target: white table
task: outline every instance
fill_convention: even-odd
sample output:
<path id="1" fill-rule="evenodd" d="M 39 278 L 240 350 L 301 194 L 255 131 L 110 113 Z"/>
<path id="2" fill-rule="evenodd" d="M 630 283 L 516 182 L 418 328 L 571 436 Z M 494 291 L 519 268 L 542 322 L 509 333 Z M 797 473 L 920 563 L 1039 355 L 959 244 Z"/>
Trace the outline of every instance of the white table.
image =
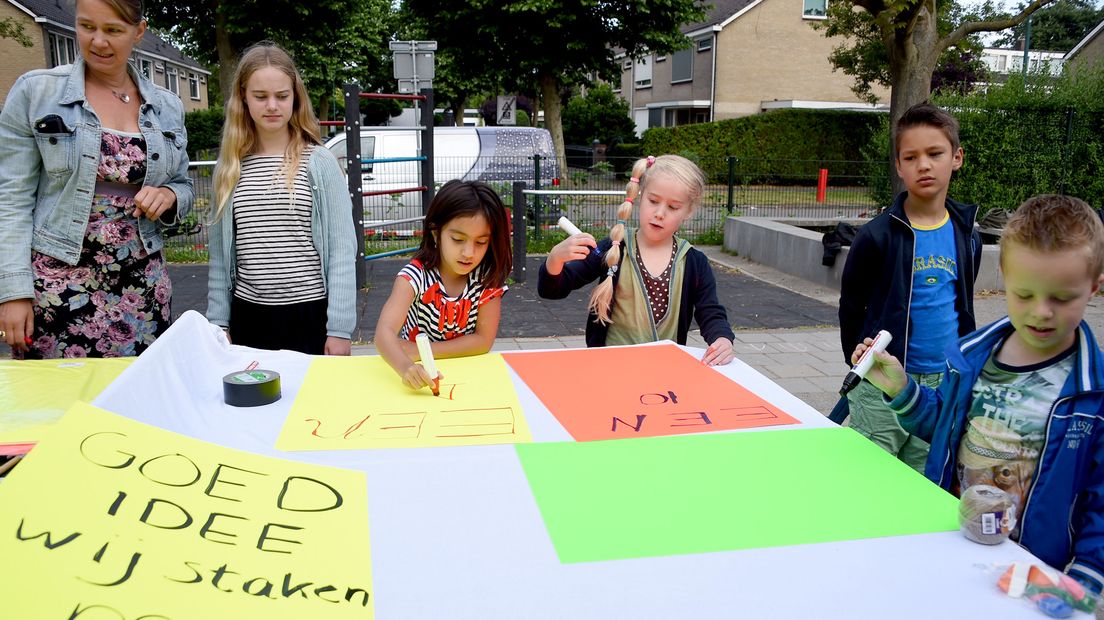
<path id="1" fill-rule="evenodd" d="M 955 532 L 665 557 L 568 564 L 558 560 L 513 446 L 312 452 L 279 452 L 273 447 L 311 358 L 297 353 L 260 351 L 228 345 L 219 331 L 195 313 L 189 313 L 93 402 L 99 407 L 191 437 L 270 456 L 362 470 L 367 474 L 372 568 L 377 618 L 728 618 L 871 618 L 1040 618 L 1032 606 L 1006 597 L 996 586 L 992 565 L 1037 559 L 1012 542 L 992 547 L 974 544 Z M 282 373 L 283 398 L 270 406 L 236 409 L 222 404 L 221 377 L 254 361 Z M 823 416 L 739 360 L 717 369 L 800 420 L 800 428 L 833 426 Z M 510 371 L 535 441 L 569 441 L 570 437 L 525 384 Z M 700 357 L 702 349 L 685 349 Z"/>

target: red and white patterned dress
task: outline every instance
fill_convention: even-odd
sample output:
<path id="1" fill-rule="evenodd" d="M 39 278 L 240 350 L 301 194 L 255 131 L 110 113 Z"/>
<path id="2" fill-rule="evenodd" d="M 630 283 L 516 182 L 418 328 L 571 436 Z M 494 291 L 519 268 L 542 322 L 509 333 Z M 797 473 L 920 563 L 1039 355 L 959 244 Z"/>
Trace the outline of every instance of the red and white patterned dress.
<path id="1" fill-rule="evenodd" d="M 450 298 L 443 287 L 440 273 L 438 269 L 426 270 L 420 261 L 413 260 L 401 269 L 398 275 L 409 282 L 415 293 L 415 299 L 410 308 L 399 335 L 401 339 L 413 341 L 418 333 L 426 333 L 432 341 L 444 341 L 475 332 L 480 306 L 503 295 L 509 287 L 486 287 L 481 283 L 484 269 L 480 266 L 471 272 L 461 294 Z"/>

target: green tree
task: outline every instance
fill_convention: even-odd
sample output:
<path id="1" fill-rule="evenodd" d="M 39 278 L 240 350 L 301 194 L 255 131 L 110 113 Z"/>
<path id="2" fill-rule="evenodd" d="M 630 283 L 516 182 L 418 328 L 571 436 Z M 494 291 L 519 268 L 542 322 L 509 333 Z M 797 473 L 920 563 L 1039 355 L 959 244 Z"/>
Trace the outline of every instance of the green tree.
<path id="1" fill-rule="evenodd" d="M 595 141 L 608 145 L 636 141 L 635 124 L 631 117 L 628 102 L 616 95 L 608 84 L 600 84 L 588 89 L 585 96 L 572 98 L 565 107 L 563 113 L 564 138 L 567 143 L 589 145 Z"/>
<path id="2" fill-rule="evenodd" d="M 212 66 L 217 66 L 221 98 L 226 102 L 239 55 L 249 45 L 265 39 L 277 42 L 292 53 L 310 91 L 318 100 L 319 116 L 325 118 L 339 84 L 356 79 L 369 88 L 379 82 L 386 58 L 388 75 L 390 66 L 386 43 L 393 28 L 391 6 L 389 0 L 314 0 L 308 3 L 297 0 L 146 0 L 146 12 L 151 25 L 167 31 L 191 56 Z"/>
<path id="3" fill-rule="evenodd" d="M 869 93 L 871 85 L 877 83 L 890 86 L 890 122 L 894 124 L 907 108 L 930 98 L 933 75 L 944 53 L 949 49 L 977 46 L 967 38 L 979 32 L 997 32 L 1019 24 L 1031 14 L 1055 0 L 1035 0 L 1014 15 L 999 14 L 988 4 L 977 13 L 966 13 L 949 0 L 849 0 L 845 2 L 828 3 L 829 17 L 824 27 L 826 36 L 846 37 L 846 41 L 837 47 L 829 58 L 833 66 L 854 77 L 856 93 Z M 890 172 L 895 190 L 902 187 L 892 166 Z M 890 144 L 890 153 L 894 152 L 895 146 Z"/>
<path id="4" fill-rule="evenodd" d="M 679 27 L 705 18 L 701 4 L 694 0 L 475 0 L 459 3 L 441 3 L 434 0 L 406 0 L 406 5 L 427 27 L 426 36 L 439 42 L 439 51 L 456 50 L 454 68 L 457 79 L 471 79 L 483 75 L 490 77 L 496 92 L 526 92 L 536 83 L 539 87 L 546 126 L 552 135 L 561 168 L 566 170 L 560 94 L 563 87 L 589 83 L 595 78 L 611 80 L 618 76 L 619 66 L 614 60 L 615 50 L 621 49 L 628 57 L 637 57 L 648 51 L 658 53 L 671 53 L 690 44 Z"/>
<path id="5" fill-rule="evenodd" d="M 1031 19 L 1031 48 L 1050 51 L 1069 51 L 1104 18 L 1104 7 L 1097 7 L 1092 0 L 1057 0 L 1052 4 L 1038 11 Z M 996 45 L 1003 47 L 1013 47 L 1025 37 L 1026 23 L 1021 23 L 1008 30 L 996 41 Z"/>
<path id="6" fill-rule="evenodd" d="M 16 22 L 12 17 L 0 19 L 0 39 L 12 39 L 24 47 L 33 47 L 33 42 L 25 32 L 22 23 Z"/>

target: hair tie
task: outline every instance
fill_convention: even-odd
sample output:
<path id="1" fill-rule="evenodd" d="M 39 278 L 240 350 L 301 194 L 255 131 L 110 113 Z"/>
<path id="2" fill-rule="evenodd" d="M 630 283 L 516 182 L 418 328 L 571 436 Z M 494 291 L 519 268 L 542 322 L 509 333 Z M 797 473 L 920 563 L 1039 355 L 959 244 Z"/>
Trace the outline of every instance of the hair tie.
<path id="1" fill-rule="evenodd" d="M 614 265 L 609 267 L 607 271 L 607 276 L 612 277 L 617 273 L 619 266 L 620 265 Z"/>
<path id="2" fill-rule="evenodd" d="M 656 160 L 655 156 L 651 155 L 647 156 L 647 162 L 646 167 L 649 168 L 654 164 Z"/>
<path id="3" fill-rule="evenodd" d="M 631 204 L 633 204 L 635 199 L 633 198 L 626 198 L 626 201 Z"/>
<path id="4" fill-rule="evenodd" d="M 639 178 L 635 176 L 630 177 L 630 181 L 635 183 L 639 183 Z"/>
<path id="5" fill-rule="evenodd" d="M 628 221 L 624 219 L 617 219 L 618 223 L 626 227 L 628 227 Z"/>

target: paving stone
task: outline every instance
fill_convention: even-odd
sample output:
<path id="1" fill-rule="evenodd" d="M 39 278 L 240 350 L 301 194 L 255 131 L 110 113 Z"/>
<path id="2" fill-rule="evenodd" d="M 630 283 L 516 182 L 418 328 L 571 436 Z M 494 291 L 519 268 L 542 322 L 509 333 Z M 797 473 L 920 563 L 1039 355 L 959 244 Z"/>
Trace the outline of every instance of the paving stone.
<path id="1" fill-rule="evenodd" d="M 817 376 L 824 376 L 820 372 L 805 364 L 797 364 L 793 365 L 787 364 L 772 364 L 767 367 L 776 376 L 780 378 L 787 378 Z"/>

